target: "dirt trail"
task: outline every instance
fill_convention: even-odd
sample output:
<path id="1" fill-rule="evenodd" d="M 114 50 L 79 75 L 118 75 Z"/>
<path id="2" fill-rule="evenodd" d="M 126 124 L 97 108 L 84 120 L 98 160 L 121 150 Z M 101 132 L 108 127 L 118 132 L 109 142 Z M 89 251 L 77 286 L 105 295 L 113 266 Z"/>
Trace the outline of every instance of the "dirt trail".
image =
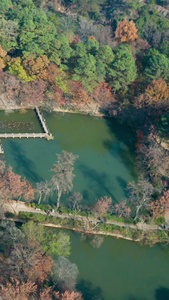
<path id="1" fill-rule="evenodd" d="M 165 229 L 160 226 L 156 225 L 151 225 L 144 223 L 137 223 L 136 225 L 113 221 L 100 221 L 94 218 L 88 218 L 77 215 L 76 216 L 72 214 L 65 214 L 63 213 L 61 214 L 57 212 L 51 213 L 50 211 L 50 216 L 53 216 L 64 219 L 67 218 L 79 220 L 83 220 L 84 223 L 85 221 L 93 223 L 93 225 L 96 225 L 100 223 L 104 223 L 112 225 L 114 225 L 125 228 L 130 228 L 137 229 L 145 231 L 154 230 L 163 230 Z M 41 210 L 26 206 L 24 202 L 20 201 L 16 201 L 12 200 L 5 204 L 4 209 L 4 210 L 9 212 L 9 211 L 18 215 L 20 211 L 24 212 L 28 212 L 41 214 L 46 215 L 47 213 Z M 167 213 L 168 222 L 169 224 L 169 210 Z"/>

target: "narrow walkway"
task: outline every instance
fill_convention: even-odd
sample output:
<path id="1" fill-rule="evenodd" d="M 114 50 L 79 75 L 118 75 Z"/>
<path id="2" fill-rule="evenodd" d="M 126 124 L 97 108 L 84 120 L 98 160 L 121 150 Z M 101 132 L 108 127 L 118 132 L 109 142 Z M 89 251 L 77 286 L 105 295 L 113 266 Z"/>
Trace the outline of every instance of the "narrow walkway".
<path id="1" fill-rule="evenodd" d="M 157 231 L 166 230 L 168 229 L 165 229 L 160 226 L 156 225 L 152 225 L 144 223 L 137 223 L 136 225 L 132 224 L 128 224 L 120 222 L 110 221 L 102 222 L 104 221 L 98 221 L 97 219 L 93 218 L 88 218 L 77 215 L 76 216 L 71 214 L 63 214 L 65 213 L 60 214 L 57 212 L 53 213 L 50 213 L 51 216 L 54 216 L 63 219 L 68 218 L 76 220 L 80 220 L 84 222 L 89 222 L 93 224 L 94 225 L 96 225 L 100 223 L 105 223 L 110 225 L 114 225 L 125 228 L 131 228 L 139 230 L 148 231 L 153 230 Z M 20 211 L 26 212 L 30 212 L 35 213 L 46 215 L 46 212 L 43 211 L 39 209 L 35 209 L 31 207 L 26 206 L 24 202 L 22 201 L 18 201 L 10 200 L 12 201 L 8 201 L 4 206 L 4 210 L 7 211 L 16 212 L 14 213 L 19 214 Z"/>
<path id="2" fill-rule="evenodd" d="M 4 154 L 4 151 L 0 140 L 0 154 Z"/>
<path id="3" fill-rule="evenodd" d="M 47 136 L 49 134 L 45 133 L 3 133 L 5 134 L 0 134 L 0 138 L 43 138 Z"/>
<path id="4" fill-rule="evenodd" d="M 43 116 L 38 107 L 36 105 L 35 110 L 35 111 L 38 117 L 41 124 L 42 128 L 45 134 L 46 133 L 48 135 L 50 135 L 50 133 L 47 127 L 46 122 L 46 121 Z"/>

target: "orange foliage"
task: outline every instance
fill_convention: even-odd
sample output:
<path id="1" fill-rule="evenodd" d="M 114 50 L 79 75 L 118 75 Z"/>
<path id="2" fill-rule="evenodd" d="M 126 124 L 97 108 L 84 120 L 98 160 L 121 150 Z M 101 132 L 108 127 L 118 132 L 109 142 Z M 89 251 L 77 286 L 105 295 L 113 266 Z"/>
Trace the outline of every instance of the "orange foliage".
<path id="1" fill-rule="evenodd" d="M 29 76 L 33 76 L 34 75 L 38 78 L 42 79 L 46 79 L 47 75 L 47 73 L 46 69 L 50 62 L 47 57 L 46 55 L 43 55 L 35 59 L 32 57 L 30 57 L 26 58 L 23 62 L 23 66 Z"/>
<path id="2" fill-rule="evenodd" d="M 0 69 L 6 68 L 5 67 L 6 65 L 3 59 L 0 57 Z"/>
<path id="3" fill-rule="evenodd" d="M 121 201 L 121 202 L 113 206 L 113 208 L 116 214 L 120 216 L 120 217 L 129 218 L 131 213 L 131 209 L 126 205 L 126 201 Z"/>
<path id="4" fill-rule="evenodd" d="M 95 40 L 97 39 L 93 36 L 89 36 L 88 40 Z"/>
<path id="5" fill-rule="evenodd" d="M 100 82 L 100 84 L 96 87 L 93 90 L 91 94 L 91 98 L 95 101 L 99 103 L 101 107 L 107 107 L 110 103 L 115 102 L 115 100 L 112 93 L 112 88 L 108 86 L 108 83 L 104 82 Z"/>
<path id="6" fill-rule="evenodd" d="M 169 86 L 168 88 L 167 84 L 164 79 L 160 78 L 162 79 L 154 80 L 148 85 L 148 86 L 145 92 L 145 95 L 148 100 L 148 103 L 151 104 L 159 103 L 159 102 L 167 100 L 169 97 Z"/>
<path id="7" fill-rule="evenodd" d="M 65 292 L 61 294 L 61 296 L 60 300 L 82 300 L 81 294 L 77 292 L 72 291 L 74 292 L 65 291 Z"/>
<path id="8" fill-rule="evenodd" d="M 32 184 L 24 179 L 22 182 L 21 177 L 21 176 L 14 173 L 11 166 L 10 165 L 6 171 L 4 170 L 4 166 L 1 162 L 0 167 L 1 170 L 2 168 L 2 173 L 0 176 L 0 186 L 1 192 L 6 198 L 6 200 L 13 199 L 13 198 L 17 199 L 23 196 L 26 201 L 30 201 L 34 200 L 35 195 L 35 191 L 32 186 Z"/>
<path id="9" fill-rule="evenodd" d="M 138 38 L 137 31 L 138 31 L 136 27 L 134 22 L 132 21 L 130 21 L 130 22 L 125 19 L 124 21 L 120 22 L 118 22 L 118 25 L 115 34 L 115 38 L 121 42 L 126 42 L 128 43 L 133 41 Z"/>
<path id="10" fill-rule="evenodd" d="M 160 199 L 155 201 L 150 204 L 150 208 L 152 212 L 153 216 L 153 217 L 158 218 L 164 215 L 164 214 L 169 207 L 169 191 L 164 192 L 164 195 L 160 197 Z"/>
<path id="11" fill-rule="evenodd" d="M 6 286 L 1 285 L 1 289 L 0 296 L 1 296 L 3 300 L 28 300 L 30 295 L 35 293 L 37 289 L 37 286 L 33 283 L 30 281 L 29 281 L 25 283 L 21 283 L 16 279 L 11 277 L 10 282 L 7 283 Z"/>
<path id="12" fill-rule="evenodd" d="M 73 98 L 73 102 L 76 103 L 76 106 L 81 105 L 83 106 L 84 105 L 88 105 L 89 101 L 90 103 L 90 98 L 89 93 L 84 89 L 86 88 L 83 88 L 81 83 L 78 81 L 71 81 L 70 79 L 69 84 L 69 91 Z"/>
<path id="13" fill-rule="evenodd" d="M 36 282 L 39 284 L 43 283 L 51 272 L 52 267 L 53 263 L 52 258 L 49 256 L 44 255 L 43 251 L 37 248 L 34 252 L 31 258 L 32 263 L 33 267 L 29 269 L 25 267 L 26 270 L 24 271 L 28 277 L 32 282 Z"/>
<path id="14" fill-rule="evenodd" d="M 98 200 L 93 209 L 93 212 L 100 217 L 104 216 L 108 211 L 112 202 L 112 198 L 110 197 L 104 196 L 106 197 L 102 197 Z"/>
<path id="15" fill-rule="evenodd" d="M 106 109 L 108 108 L 110 104 L 115 102 L 115 99 L 112 93 L 112 88 L 107 86 L 109 85 L 105 82 L 101 82 L 97 87 L 94 87 L 92 92 L 91 93 L 87 92 L 80 82 L 70 81 L 69 82 L 69 93 L 72 95 L 73 99 L 73 103 L 75 103 L 78 108 L 86 106 L 90 106 L 92 104 L 96 105 L 97 103 L 97 108 L 101 108 Z"/>
<path id="16" fill-rule="evenodd" d="M 3 58 L 6 56 L 7 52 L 3 49 L 1 45 L 0 46 L 0 57 Z"/>
<path id="17" fill-rule="evenodd" d="M 1 69 L 5 68 L 6 64 L 3 58 L 6 56 L 7 52 L 3 49 L 1 45 L 0 46 L 0 69 Z"/>

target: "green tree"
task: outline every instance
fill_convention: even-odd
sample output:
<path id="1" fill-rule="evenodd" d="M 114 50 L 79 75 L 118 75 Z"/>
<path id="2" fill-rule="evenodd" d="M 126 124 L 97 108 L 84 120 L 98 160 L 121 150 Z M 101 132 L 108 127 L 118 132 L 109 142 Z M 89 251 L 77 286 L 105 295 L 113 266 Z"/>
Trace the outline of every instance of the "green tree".
<path id="1" fill-rule="evenodd" d="M 0 43 L 3 47 L 5 50 L 9 50 L 9 48 L 14 47 L 18 46 L 17 45 L 18 27 L 18 23 L 16 21 L 8 20 L 7 20 L 2 17 L 0 17 Z"/>
<path id="2" fill-rule="evenodd" d="M 53 23 L 49 19 L 45 13 L 42 9 L 36 7 L 32 1 L 33 0 L 23 0 L 13 4 L 15 4 L 15 9 L 10 10 L 8 16 L 10 20 L 14 20 L 18 22 L 19 26 L 19 35 L 18 39 L 19 47 L 22 51 L 25 57 L 33 55 L 38 56 L 45 54 L 49 52 L 50 46 L 54 41 L 57 33 L 56 29 Z"/>
<path id="3" fill-rule="evenodd" d="M 121 45 L 117 50 L 114 62 L 113 62 L 108 70 L 108 72 L 107 76 L 111 86 L 112 86 L 115 91 L 116 91 L 120 89 L 126 89 L 129 84 L 130 84 L 136 79 L 137 75 L 137 69 L 135 63 L 135 61 L 132 54 L 130 46 L 126 45 Z"/>
<path id="4" fill-rule="evenodd" d="M 158 50 L 154 49 L 150 49 L 148 52 L 147 56 L 145 58 L 145 69 L 144 73 L 149 81 L 156 79 L 155 80 L 162 78 L 167 81 L 169 80 L 169 60 L 165 55 L 161 54 Z"/>
<path id="5" fill-rule="evenodd" d="M 12 7 L 12 3 L 11 0 L 1 0 L 0 3 L 0 10 L 1 14 L 3 14 L 7 13 L 10 7 Z"/>
<path id="6" fill-rule="evenodd" d="M 33 76 L 32 77 L 27 75 L 26 72 L 21 64 L 21 59 L 22 58 L 18 57 L 16 59 L 14 58 L 9 62 L 8 63 L 9 72 L 15 75 L 20 79 L 26 82 L 32 81 L 37 77 Z"/>
<path id="7" fill-rule="evenodd" d="M 113 62 L 115 57 L 115 56 L 112 50 L 108 45 L 105 45 L 98 49 L 96 56 L 96 59 L 101 61 L 103 63 L 108 65 L 109 64 Z"/>
<path id="8" fill-rule="evenodd" d="M 75 74 L 73 75 L 72 80 L 77 81 L 81 81 L 82 85 L 89 91 L 91 91 L 93 86 L 96 84 L 96 60 L 94 56 L 90 54 L 86 55 L 84 55 L 84 56 L 78 59 L 74 69 Z"/>
<path id="9" fill-rule="evenodd" d="M 64 36 L 66 35 L 60 34 L 62 35 L 57 35 L 55 40 L 54 41 L 52 46 L 50 46 L 50 50 L 51 54 L 50 56 L 50 60 L 54 62 L 58 65 L 61 65 L 62 63 L 66 63 L 67 61 L 71 56 L 73 50 L 72 49 L 69 44 L 69 40 Z"/>
<path id="10" fill-rule="evenodd" d="M 96 63 L 96 79 L 98 83 L 103 82 L 105 80 L 106 74 L 106 65 L 100 61 L 98 60 Z"/>
<path id="11" fill-rule="evenodd" d="M 80 42 L 76 43 L 75 47 L 74 48 L 74 56 L 77 58 L 82 57 L 86 55 L 87 55 L 87 53 L 85 45 L 81 40 Z"/>
<path id="12" fill-rule="evenodd" d="M 99 48 L 99 42 L 97 40 L 93 39 L 88 39 L 85 43 L 86 50 L 90 53 L 90 54 L 95 55 L 97 51 Z"/>
<path id="13" fill-rule="evenodd" d="M 50 232 L 43 226 L 39 224 L 36 224 L 32 221 L 30 221 L 23 225 L 22 226 L 22 230 L 29 240 L 35 240 L 39 242 L 42 245 L 44 252 L 49 254 L 50 255 L 57 255 L 67 257 L 70 255 L 70 236 L 67 234 L 63 232 L 55 233 Z"/>

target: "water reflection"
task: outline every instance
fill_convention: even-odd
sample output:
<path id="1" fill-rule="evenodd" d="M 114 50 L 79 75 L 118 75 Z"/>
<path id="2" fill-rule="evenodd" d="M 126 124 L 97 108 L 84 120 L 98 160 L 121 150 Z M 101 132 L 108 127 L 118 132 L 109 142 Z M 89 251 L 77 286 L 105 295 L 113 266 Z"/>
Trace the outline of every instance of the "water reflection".
<path id="1" fill-rule="evenodd" d="M 22 145 L 17 143 L 17 142 L 10 140 L 9 143 L 10 151 L 13 152 L 13 156 L 16 163 L 16 172 L 20 174 L 22 173 L 27 179 L 33 182 L 38 182 L 43 180 L 43 178 L 34 170 L 36 170 L 36 166 L 35 162 L 27 157 L 26 153 L 23 149 Z"/>
<path id="2" fill-rule="evenodd" d="M 160 287 L 156 289 L 155 294 L 155 299 L 158 300 L 169 300 L 169 288 L 167 288 L 160 286 Z"/>
<path id="3" fill-rule="evenodd" d="M 83 295 L 83 299 L 86 300 L 104 300 L 102 289 L 99 287 L 93 287 L 92 283 L 90 282 L 92 281 L 86 280 L 80 280 L 77 285 L 77 290 L 80 290 L 81 291 Z"/>

